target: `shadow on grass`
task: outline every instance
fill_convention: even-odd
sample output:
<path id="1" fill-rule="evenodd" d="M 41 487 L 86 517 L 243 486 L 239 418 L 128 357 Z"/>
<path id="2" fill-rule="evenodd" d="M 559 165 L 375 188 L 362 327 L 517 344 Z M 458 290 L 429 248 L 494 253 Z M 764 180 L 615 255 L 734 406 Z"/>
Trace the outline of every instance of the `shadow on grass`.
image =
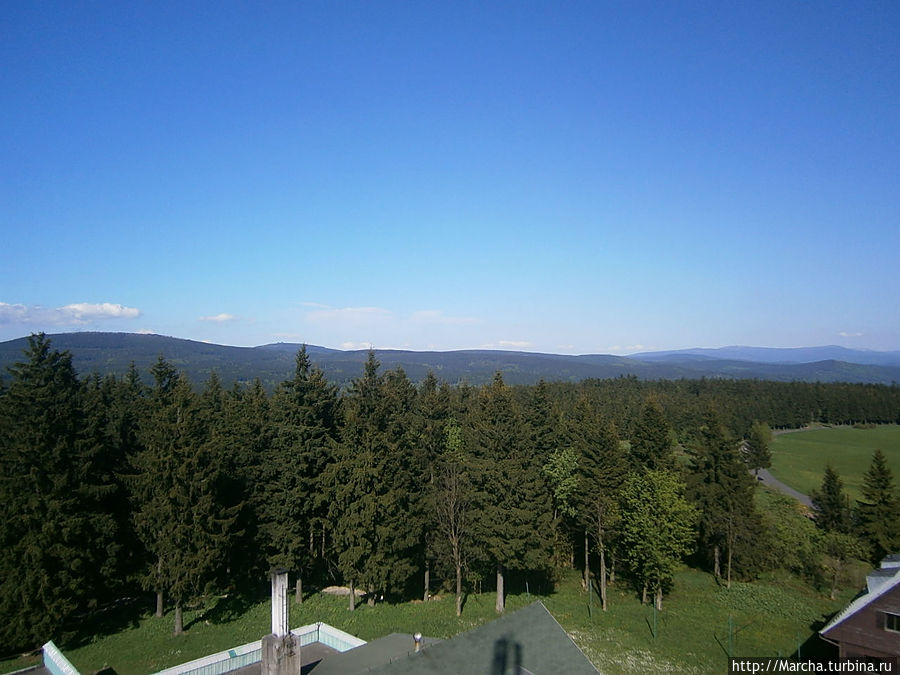
<path id="1" fill-rule="evenodd" d="M 71 649 L 83 646 L 98 637 L 103 637 L 115 634 L 125 630 L 138 627 L 141 619 L 150 612 L 150 604 L 144 596 L 136 598 L 122 598 L 98 610 L 92 614 L 79 619 L 77 624 L 73 625 L 62 642 L 65 648 Z"/>
<path id="2" fill-rule="evenodd" d="M 265 592 L 259 588 L 255 588 L 246 592 L 233 591 L 227 595 L 219 598 L 213 606 L 199 613 L 183 627 L 186 631 L 192 626 L 204 622 L 212 624 L 225 624 L 237 620 L 245 614 L 251 607 L 267 597 Z"/>
<path id="3" fill-rule="evenodd" d="M 837 612 L 821 620 L 813 622 L 809 627 L 812 633 L 802 644 L 798 644 L 798 649 L 792 654 L 790 658 L 798 660 L 819 662 L 836 661 L 839 655 L 839 651 L 836 646 L 822 639 L 818 633 Z"/>

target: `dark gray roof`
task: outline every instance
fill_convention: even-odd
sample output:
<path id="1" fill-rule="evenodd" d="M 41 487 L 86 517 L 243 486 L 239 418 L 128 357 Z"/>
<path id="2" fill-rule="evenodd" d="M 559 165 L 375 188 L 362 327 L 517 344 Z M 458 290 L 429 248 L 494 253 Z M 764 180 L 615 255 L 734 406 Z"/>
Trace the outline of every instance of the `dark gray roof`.
<path id="1" fill-rule="evenodd" d="M 372 641 L 344 652 L 334 653 L 324 658 L 310 671 L 314 675 L 343 675 L 363 672 L 381 665 L 388 664 L 397 659 L 404 659 L 415 651 L 414 637 L 410 634 L 394 633 Z M 441 639 L 425 637 L 423 641 L 423 647 L 441 642 Z"/>
<path id="2" fill-rule="evenodd" d="M 484 673 L 492 675 L 549 675 L 559 673 L 573 674 L 594 674 L 598 672 L 542 603 L 538 601 L 524 608 L 442 642 L 426 646 L 419 652 L 372 669 L 373 673 L 396 675 L 407 673 Z M 317 669 L 313 675 L 320 675 Z"/>

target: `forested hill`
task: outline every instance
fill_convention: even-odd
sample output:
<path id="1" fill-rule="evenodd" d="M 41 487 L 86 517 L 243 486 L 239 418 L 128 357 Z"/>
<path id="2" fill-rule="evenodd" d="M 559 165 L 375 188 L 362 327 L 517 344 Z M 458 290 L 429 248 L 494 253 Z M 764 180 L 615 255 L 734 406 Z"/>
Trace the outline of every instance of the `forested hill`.
<path id="1" fill-rule="evenodd" d="M 467 350 L 443 352 L 425 352 L 394 350 L 376 350 L 376 356 L 386 370 L 401 366 L 413 382 L 421 381 L 430 370 L 440 379 L 452 384 L 465 381 L 474 385 L 488 383 L 495 372 L 500 371 L 509 384 L 532 384 L 542 379 L 550 381 L 578 381 L 590 378 L 607 379 L 625 375 L 647 380 L 713 378 L 889 384 L 900 381 L 900 366 L 867 362 L 860 363 L 831 359 L 799 363 L 770 362 L 733 358 L 733 352 L 724 352 L 721 359 L 708 351 L 701 355 L 682 352 L 649 354 L 626 357 L 607 355 L 583 355 L 579 356 L 491 350 Z M 219 345 L 156 335 L 117 333 L 85 332 L 48 335 L 55 349 L 71 351 L 76 370 L 81 374 L 125 373 L 132 361 L 146 379 L 149 368 L 161 355 L 196 383 L 204 382 L 214 370 L 224 383 L 249 382 L 258 377 L 268 389 L 291 376 L 299 344 L 281 343 L 248 348 Z M 323 370 L 330 381 L 341 386 L 361 375 L 367 351 L 343 351 L 308 345 L 310 360 Z M 0 343 L 0 376 L 6 378 L 6 368 L 21 360 L 27 337 Z M 846 350 L 846 359 L 859 353 Z"/>

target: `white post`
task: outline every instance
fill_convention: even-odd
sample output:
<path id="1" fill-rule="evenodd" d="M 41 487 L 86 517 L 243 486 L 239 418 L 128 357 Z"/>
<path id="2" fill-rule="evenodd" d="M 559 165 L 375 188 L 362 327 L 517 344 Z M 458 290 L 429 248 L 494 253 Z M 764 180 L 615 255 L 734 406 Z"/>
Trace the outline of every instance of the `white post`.
<path id="1" fill-rule="evenodd" d="M 289 610 L 288 595 L 287 591 L 288 587 L 288 571 L 283 569 L 272 570 L 271 577 L 272 590 L 271 617 L 272 634 L 279 638 L 285 637 L 289 632 Z"/>

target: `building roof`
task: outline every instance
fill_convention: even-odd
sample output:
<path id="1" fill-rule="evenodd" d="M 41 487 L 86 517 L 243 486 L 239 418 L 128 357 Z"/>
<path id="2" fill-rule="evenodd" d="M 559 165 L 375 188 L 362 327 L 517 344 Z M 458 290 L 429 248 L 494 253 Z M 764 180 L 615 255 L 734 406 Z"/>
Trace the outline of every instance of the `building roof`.
<path id="1" fill-rule="evenodd" d="M 823 628 L 818 632 L 823 636 L 841 623 L 865 608 L 879 598 L 900 585 L 900 567 L 897 563 L 900 556 L 892 555 L 884 559 L 881 564 L 881 568 L 874 570 L 867 575 L 867 588 L 862 592 L 845 608 L 840 612 Z"/>
<path id="2" fill-rule="evenodd" d="M 491 673 L 495 675 L 517 675 L 558 673 L 594 675 L 598 672 L 542 603 L 538 601 L 528 606 L 445 641 L 427 645 L 420 651 L 371 669 L 366 672 L 394 675 L 418 673 L 431 674 L 454 674 L 466 672 Z M 312 675 L 320 675 L 317 668 Z"/>
<path id="3" fill-rule="evenodd" d="M 409 634 L 394 633 L 369 642 L 344 652 L 338 652 L 325 657 L 310 670 L 315 675 L 342 675 L 361 672 L 390 663 L 399 659 L 404 659 L 415 652 L 415 644 L 413 635 Z M 439 638 L 423 637 L 423 647 L 441 642 Z M 301 653 L 306 649 L 302 647 Z"/>

